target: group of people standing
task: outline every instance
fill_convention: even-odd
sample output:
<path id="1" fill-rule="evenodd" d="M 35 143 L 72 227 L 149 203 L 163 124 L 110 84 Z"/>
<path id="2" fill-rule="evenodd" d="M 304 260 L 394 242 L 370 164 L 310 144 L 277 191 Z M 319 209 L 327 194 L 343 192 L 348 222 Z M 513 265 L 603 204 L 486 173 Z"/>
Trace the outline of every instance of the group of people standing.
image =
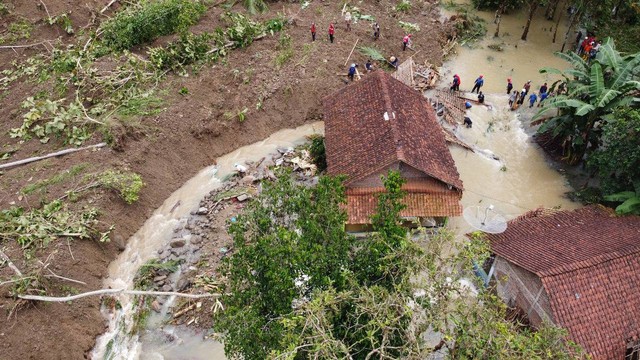
<path id="1" fill-rule="evenodd" d="M 335 34 L 336 28 L 333 22 L 329 24 L 328 31 L 329 42 L 333 43 L 335 38 Z M 373 34 L 373 39 L 376 40 L 380 37 L 380 25 L 376 22 L 372 24 Z M 351 21 L 352 17 L 350 12 L 346 12 L 345 17 L 345 25 L 346 31 L 351 31 Z M 317 28 L 315 22 L 312 22 L 310 28 L 312 42 L 316 40 Z M 409 34 L 409 39 L 411 36 Z"/>
<path id="2" fill-rule="evenodd" d="M 583 34 L 579 30 L 576 39 L 576 53 L 582 57 L 586 61 L 590 61 L 594 59 L 599 51 L 602 44 L 601 41 L 598 41 L 595 36 L 587 34 L 587 35 L 583 40 L 582 36 Z"/>
<path id="3" fill-rule="evenodd" d="M 511 110 L 515 110 L 524 103 L 531 88 L 531 80 L 527 81 L 523 86 L 522 91 L 513 90 L 513 85 L 510 77 L 507 80 L 507 93 L 509 95 L 509 106 Z M 545 82 L 539 89 L 538 93 L 533 92 L 528 96 L 529 108 L 532 108 L 537 101 L 538 103 L 537 107 L 541 107 L 543 103 L 548 97 L 554 95 L 549 90 L 548 84 Z M 563 92 L 566 85 L 562 82 L 558 88 L 558 93 Z"/>

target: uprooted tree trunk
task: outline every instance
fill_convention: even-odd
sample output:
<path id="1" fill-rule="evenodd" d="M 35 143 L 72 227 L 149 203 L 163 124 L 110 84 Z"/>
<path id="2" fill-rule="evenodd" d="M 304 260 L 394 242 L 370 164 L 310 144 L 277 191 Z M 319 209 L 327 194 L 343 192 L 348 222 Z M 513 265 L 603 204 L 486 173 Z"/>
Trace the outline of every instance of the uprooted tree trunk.
<path id="1" fill-rule="evenodd" d="M 530 3 L 530 9 L 529 14 L 526 25 L 523 33 L 520 39 L 526 41 L 533 16 L 534 16 L 537 9 L 539 5 L 539 0 L 531 0 Z"/>
<path id="2" fill-rule="evenodd" d="M 18 295 L 19 299 L 50 302 L 64 302 L 71 301 L 90 296 L 105 295 L 127 294 L 128 295 L 159 296 L 176 296 L 196 299 L 201 298 L 207 298 L 209 297 L 218 298 L 222 295 L 217 293 L 197 294 L 190 294 L 175 292 L 149 291 L 118 289 L 102 289 L 65 297 L 55 297 L 31 295 Z"/>

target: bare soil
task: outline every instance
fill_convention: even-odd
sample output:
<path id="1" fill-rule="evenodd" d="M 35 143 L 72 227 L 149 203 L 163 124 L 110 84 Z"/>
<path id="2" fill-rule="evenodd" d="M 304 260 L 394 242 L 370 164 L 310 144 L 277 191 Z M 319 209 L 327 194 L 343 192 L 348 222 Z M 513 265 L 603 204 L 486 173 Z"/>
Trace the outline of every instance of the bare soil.
<path id="1" fill-rule="evenodd" d="M 393 10 L 396 2 L 383 0 L 358 3 L 362 13 L 374 16 L 381 25 L 381 38 L 374 42 L 369 21 L 352 24 L 352 31 L 347 32 L 341 17 L 342 1 L 313 1 L 307 9 L 301 10 L 299 2 L 275 2 L 262 18 L 274 17 L 279 11 L 294 21 L 285 31 L 293 38 L 294 57 L 279 70 L 275 65 L 278 37 L 266 37 L 244 49 L 234 50 L 222 62 L 205 66 L 198 73 L 183 77 L 170 74 L 162 85 L 165 110 L 156 116 L 143 117 L 135 127 L 123 127 L 116 137 L 116 146 L 95 151 L 86 151 L 10 169 L 0 175 L 0 210 L 14 205 L 30 208 L 58 197 L 74 186 L 74 180 L 68 180 L 29 195 L 19 192 L 26 185 L 50 178 L 79 164 L 87 164 L 86 173 L 97 172 L 108 168 L 129 169 L 142 175 L 146 185 L 136 203 L 128 206 L 114 194 L 97 191 L 88 193 L 70 206 L 75 208 L 94 207 L 100 209 L 104 225 L 114 224 L 116 229 L 111 242 L 103 244 L 89 241 L 59 242 L 39 251 L 36 257 L 43 261 L 52 253 L 50 268 L 59 275 L 86 282 L 87 286 L 53 279 L 47 284 L 48 294 L 59 295 L 101 288 L 108 264 L 125 245 L 126 241 L 170 194 L 202 168 L 215 162 L 216 158 L 237 148 L 261 140 L 279 129 L 293 127 L 322 118 L 321 100 L 325 96 L 349 84 L 346 78 L 335 74 L 346 72 L 345 62 L 356 40 L 360 39 L 358 46 L 375 46 L 387 57 L 394 55 L 402 61 L 414 54 L 415 62 L 441 64 L 447 26 L 440 23 L 437 2 L 415 1 L 410 12 L 400 15 Z M 11 297 L 9 284 L 0 288 L 0 359 L 79 359 L 87 357 L 98 335 L 104 331 L 105 323 L 99 311 L 99 298 L 87 298 L 67 304 L 23 303 Z M 6 162 L 55 151 L 65 147 L 59 142 L 40 143 L 36 140 L 20 143 L 8 136 L 8 130 L 22 124 L 20 103 L 40 90 L 35 83 L 17 80 L 0 99 L 0 150 L 17 149 Z M 30 37 L 10 45 L 24 45 L 59 39 L 62 44 L 75 44 L 76 38 L 45 22 L 47 15 L 40 1 L 8 0 L 9 15 L 0 15 L 0 33 L 6 32 L 10 22 L 22 17 L 34 26 Z M 51 16 L 68 12 L 77 34 L 84 26 L 89 31 L 119 7 L 117 3 L 103 15 L 99 13 L 108 0 L 43 0 Z M 0 49 L 0 71 L 11 67 L 11 61 L 21 61 L 46 50 L 42 45 L 28 48 Z M 420 23 L 421 30 L 413 35 L 414 46 L 419 52 L 401 51 L 402 30 L 397 20 Z M 37 265 L 37 260 L 26 261 L 17 243 L 1 240 L 0 248 L 23 270 Z M 193 32 L 210 31 L 219 26 L 222 9 L 213 6 L 193 28 Z M 249 109 L 246 120 L 227 119 L 223 113 L 245 109 Z M 326 30 L 330 22 L 336 23 L 336 42 L 329 43 Z M 309 28 L 310 22 L 316 22 L 318 29 L 317 42 L 311 43 Z M 362 70 L 367 59 L 355 51 L 349 61 L 359 63 Z M 14 275 L 8 267 L 0 267 L 0 283 Z M 101 142 L 101 134 L 97 133 L 87 144 Z M 265 99 L 262 109 L 256 110 L 259 96 Z M 180 95 L 178 89 L 187 88 L 189 95 Z M 145 47 L 133 50 L 144 57 Z M 166 43 L 166 37 L 150 45 Z"/>

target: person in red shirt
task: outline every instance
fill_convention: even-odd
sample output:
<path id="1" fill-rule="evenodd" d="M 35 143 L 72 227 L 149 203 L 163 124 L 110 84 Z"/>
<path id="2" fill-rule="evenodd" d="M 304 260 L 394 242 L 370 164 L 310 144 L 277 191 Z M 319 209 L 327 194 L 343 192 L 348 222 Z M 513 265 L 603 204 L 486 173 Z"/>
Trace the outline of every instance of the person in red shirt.
<path id="1" fill-rule="evenodd" d="M 333 23 L 332 22 L 329 26 L 328 32 L 330 41 L 332 43 L 334 42 L 334 38 L 335 28 Z"/>
<path id="2" fill-rule="evenodd" d="M 403 51 L 405 51 L 408 45 L 410 48 L 411 43 L 411 39 L 412 35 L 410 33 L 403 38 Z"/>
<path id="3" fill-rule="evenodd" d="M 316 26 L 314 22 L 312 22 L 310 29 L 312 37 L 312 41 L 315 41 L 316 33 Z"/>

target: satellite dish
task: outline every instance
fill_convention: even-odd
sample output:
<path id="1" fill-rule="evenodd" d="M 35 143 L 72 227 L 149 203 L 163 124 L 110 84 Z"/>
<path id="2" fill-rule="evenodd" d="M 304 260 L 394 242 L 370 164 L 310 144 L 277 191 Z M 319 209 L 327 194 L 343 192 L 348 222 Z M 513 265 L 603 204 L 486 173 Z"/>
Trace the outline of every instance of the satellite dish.
<path id="1" fill-rule="evenodd" d="M 467 207 L 463 212 L 464 219 L 474 228 L 483 232 L 495 234 L 504 232 L 507 228 L 507 223 L 505 218 L 494 210 L 493 204 L 486 207 L 476 206 Z"/>

